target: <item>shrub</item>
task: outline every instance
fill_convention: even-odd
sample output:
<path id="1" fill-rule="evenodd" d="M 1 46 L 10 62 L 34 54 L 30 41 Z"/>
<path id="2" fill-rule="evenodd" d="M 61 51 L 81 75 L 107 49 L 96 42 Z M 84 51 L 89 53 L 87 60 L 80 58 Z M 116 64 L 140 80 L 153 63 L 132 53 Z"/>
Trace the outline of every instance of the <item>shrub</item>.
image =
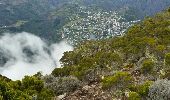
<path id="1" fill-rule="evenodd" d="M 125 72 L 117 72 L 115 75 L 106 77 L 102 80 L 102 84 L 103 88 L 107 88 L 106 89 L 113 87 L 117 89 L 124 89 L 128 87 L 133 83 L 133 79 L 131 75 L 129 73 Z"/>
<path id="2" fill-rule="evenodd" d="M 109 52 L 98 52 L 96 55 L 97 60 L 97 64 L 102 68 L 106 68 L 104 67 L 109 66 L 110 67 L 114 65 L 114 67 L 118 67 L 119 69 L 119 67 L 122 63 L 122 60 L 120 56 L 118 55 L 120 54 Z"/>
<path id="3" fill-rule="evenodd" d="M 147 96 L 149 91 L 149 87 L 151 86 L 153 82 L 151 81 L 147 81 L 142 84 L 136 86 L 135 92 L 137 92 L 140 96 L 145 97 Z"/>
<path id="4" fill-rule="evenodd" d="M 147 81 L 142 84 L 134 85 L 133 85 L 130 87 L 128 88 L 132 91 L 135 92 L 140 95 L 141 98 L 145 100 L 148 96 L 149 91 L 149 87 L 154 83 L 151 81 Z"/>
<path id="5" fill-rule="evenodd" d="M 166 46 L 162 45 L 158 45 L 156 48 L 156 50 L 161 52 L 165 50 L 166 48 Z"/>
<path id="6" fill-rule="evenodd" d="M 165 65 L 169 66 L 170 64 L 170 53 L 166 53 L 168 54 L 165 54 Z"/>
<path id="7" fill-rule="evenodd" d="M 14 88 L 10 87 L 10 83 L 5 82 L 1 81 L 0 84 L 0 98 L 4 98 L 2 99 L 0 99 L 1 100 L 30 100 L 31 98 L 31 96 L 30 95 L 26 93 L 21 91 L 22 90 L 15 90 Z"/>
<path id="8" fill-rule="evenodd" d="M 45 100 L 43 99 L 47 100 L 51 100 L 51 97 L 55 96 L 54 95 L 53 91 L 51 91 L 51 90 L 44 87 L 45 85 L 44 86 L 44 81 L 42 80 L 38 77 L 37 78 L 35 74 L 34 76 L 26 76 L 22 79 L 21 83 L 19 82 L 17 82 L 18 85 L 21 84 L 21 90 L 24 91 L 24 92 L 32 97 L 37 96 L 35 97 L 39 100 Z"/>
<path id="9" fill-rule="evenodd" d="M 162 74 L 161 72 L 161 78 L 165 79 L 165 78 L 169 80 L 170 80 L 170 69 L 165 69 L 167 70 L 161 70 Z"/>
<path id="10" fill-rule="evenodd" d="M 83 79 L 83 81 L 90 83 L 95 82 L 100 82 L 101 80 L 102 73 L 102 69 L 94 68 L 96 69 L 91 69 L 87 70 L 87 71 L 84 76 Z"/>
<path id="11" fill-rule="evenodd" d="M 48 89 L 43 88 L 43 89 L 37 96 L 37 100 L 51 100 L 54 95 L 53 91 L 52 91 Z M 36 96 L 36 95 L 35 94 L 35 96 Z M 32 98 L 33 100 L 33 97 Z M 36 99 L 35 98 L 35 100 L 36 100 Z"/>
<path id="12" fill-rule="evenodd" d="M 84 77 L 88 71 L 89 70 L 90 70 L 92 69 L 84 66 L 74 66 L 74 68 L 72 69 L 75 69 L 71 72 L 71 76 L 72 75 L 76 77 L 80 80 L 83 80 Z"/>
<path id="13" fill-rule="evenodd" d="M 40 92 L 44 87 L 43 81 L 37 78 L 38 77 L 30 76 L 25 76 L 23 80 L 22 78 L 22 83 L 23 89 L 28 89 L 28 88 L 32 90 L 36 90 L 36 91 Z"/>
<path id="14" fill-rule="evenodd" d="M 128 100 L 141 100 L 141 98 L 139 94 L 135 92 L 129 92 Z"/>
<path id="15" fill-rule="evenodd" d="M 51 76 L 45 76 L 44 79 L 46 83 L 45 82 L 46 87 L 54 91 L 55 94 L 58 95 L 65 93 L 72 92 L 78 88 L 82 86 L 81 81 L 80 81 L 76 78 L 71 76 L 67 77 L 56 77 L 49 75 Z M 51 82 L 48 82 L 49 81 Z"/>
<path id="16" fill-rule="evenodd" d="M 153 70 L 155 65 L 153 61 L 149 59 L 148 59 L 144 61 L 142 65 L 141 71 L 143 71 L 141 72 L 145 74 L 148 73 L 152 73 Z"/>
<path id="17" fill-rule="evenodd" d="M 56 68 L 52 71 L 52 75 L 56 77 L 61 77 L 70 75 L 70 73 L 72 69 L 72 67 L 65 67 L 61 68 Z"/>
<path id="18" fill-rule="evenodd" d="M 148 95 L 150 99 L 151 100 L 170 100 L 170 81 L 168 80 L 158 80 L 149 88 L 149 92 Z"/>

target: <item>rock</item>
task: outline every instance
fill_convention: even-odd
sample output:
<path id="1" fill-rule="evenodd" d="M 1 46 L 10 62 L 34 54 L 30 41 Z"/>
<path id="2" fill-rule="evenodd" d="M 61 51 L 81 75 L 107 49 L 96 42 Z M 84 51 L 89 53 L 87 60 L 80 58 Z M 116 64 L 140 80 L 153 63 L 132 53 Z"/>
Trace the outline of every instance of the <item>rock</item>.
<path id="1" fill-rule="evenodd" d="M 83 87 L 82 90 L 84 90 L 88 91 L 91 87 L 87 85 Z"/>
<path id="2" fill-rule="evenodd" d="M 64 95 L 59 95 L 58 98 L 58 100 L 62 100 L 65 96 L 66 98 L 66 93 L 62 94 Z"/>
<path id="3" fill-rule="evenodd" d="M 68 94 L 63 100 L 112 100 L 112 98 L 111 94 L 108 93 L 110 92 L 104 91 L 102 90 L 101 85 L 96 83 L 97 84 L 87 85 L 83 86 L 81 89 L 77 90 L 73 93 Z"/>

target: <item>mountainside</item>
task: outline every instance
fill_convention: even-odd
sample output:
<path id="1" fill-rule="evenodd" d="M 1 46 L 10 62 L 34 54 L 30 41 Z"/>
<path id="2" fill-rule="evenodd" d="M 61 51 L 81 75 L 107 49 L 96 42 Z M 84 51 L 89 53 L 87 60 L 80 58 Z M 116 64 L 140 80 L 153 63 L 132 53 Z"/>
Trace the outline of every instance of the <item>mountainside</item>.
<path id="1" fill-rule="evenodd" d="M 81 19 L 88 20 L 89 20 L 89 14 L 83 13 L 86 12 L 91 12 L 90 16 L 95 16 L 94 14 L 100 13 L 102 14 L 109 13 L 105 15 L 112 18 L 113 14 L 109 12 L 115 12 L 119 14 L 118 17 L 121 17 L 120 16 L 126 20 L 125 23 L 142 19 L 147 16 L 153 15 L 154 14 L 166 8 L 170 5 L 170 1 L 168 0 L 107 0 L 103 1 L 95 0 L 42 0 L 1 0 L 0 3 L 0 19 L 4 19 L 0 21 L 0 33 L 7 32 L 19 32 L 24 31 L 28 32 L 33 33 L 45 39 L 50 42 L 54 42 L 59 41 L 63 39 L 63 35 L 67 37 L 64 37 L 73 45 L 79 41 L 90 39 L 89 36 L 92 33 L 96 33 L 95 29 L 90 29 L 90 33 L 85 34 L 87 38 L 83 39 L 79 38 L 73 38 L 78 36 L 75 33 L 81 34 L 85 32 L 81 28 L 78 32 L 71 28 L 70 30 L 73 30 L 73 32 L 69 32 L 65 31 L 63 33 L 63 29 L 69 24 L 69 28 L 71 26 L 77 25 L 77 23 L 82 23 Z M 97 31 L 99 35 L 100 38 L 103 33 L 109 34 L 109 31 L 103 32 L 105 31 Z M 106 18 L 104 24 L 105 26 L 109 25 L 105 22 L 109 21 L 108 18 Z M 121 29 L 118 34 L 119 34 L 123 31 L 129 27 L 124 27 L 122 31 Z M 99 15 L 102 16 L 97 20 L 103 20 L 103 15 Z M 100 26 L 101 22 L 97 23 L 94 24 Z M 80 10 L 81 8 L 86 9 L 81 12 Z M 107 37 L 109 37 L 115 34 L 114 31 L 112 34 Z M 84 27 L 84 24 L 80 26 L 80 27 Z M 89 26 L 92 27 L 96 27 L 93 25 Z M 78 20 L 78 22 L 73 21 Z M 84 37 L 84 33 L 82 36 Z M 119 21 L 118 21 L 118 22 L 123 23 Z M 130 25 L 127 26 L 131 26 L 131 23 Z"/>
<path id="2" fill-rule="evenodd" d="M 131 27 L 123 37 L 115 37 L 111 39 L 97 41 L 95 40 L 87 41 L 83 43 L 78 46 L 72 51 L 65 53 L 61 60 L 63 67 L 61 68 L 56 68 L 52 73 L 53 76 L 45 76 L 52 80 L 51 81 L 47 86 L 53 90 L 56 95 L 63 94 L 64 100 L 83 99 L 88 100 L 90 99 L 101 100 L 105 99 L 110 100 L 114 99 L 116 100 L 120 99 L 121 100 L 169 100 L 169 86 L 170 81 L 169 80 L 170 50 L 169 46 L 170 44 L 170 10 L 165 11 L 156 15 L 152 18 L 148 18 L 138 24 Z M 78 78 L 82 82 L 83 86 L 77 81 L 77 83 L 71 83 L 74 79 L 66 79 L 71 76 Z M 63 79 L 61 85 L 57 84 L 58 80 L 54 80 L 58 78 Z M 74 85 L 78 86 L 74 89 L 68 88 L 65 90 L 69 85 Z M 65 83 L 66 80 L 70 82 Z M 69 92 L 73 90 L 75 92 Z M 57 77 L 55 78 L 51 78 L 52 77 Z M 56 86 L 56 88 L 52 88 Z"/>
<path id="3" fill-rule="evenodd" d="M 32 100 L 30 99 L 45 100 L 57 99 L 62 100 L 127 100 L 169 100 L 170 90 L 170 35 L 170 9 L 167 10 L 152 17 L 147 18 L 143 21 L 130 27 L 126 33 L 121 37 L 116 37 L 107 39 L 99 40 L 89 40 L 77 45 L 73 51 L 65 52 L 61 60 L 62 68 L 58 68 L 54 69 L 51 75 L 42 76 L 40 72 L 33 76 L 27 76 L 20 81 L 13 81 L 5 77 L 1 76 L 0 79 L 0 98 L 6 100 L 21 99 L 25 99 Z"/>

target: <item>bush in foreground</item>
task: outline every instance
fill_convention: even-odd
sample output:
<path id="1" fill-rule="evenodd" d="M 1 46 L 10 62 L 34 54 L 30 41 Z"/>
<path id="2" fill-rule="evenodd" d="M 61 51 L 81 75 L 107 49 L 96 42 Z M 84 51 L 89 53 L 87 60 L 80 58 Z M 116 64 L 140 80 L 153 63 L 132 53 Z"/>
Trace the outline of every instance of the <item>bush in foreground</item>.
<path id="1" fill-rule="evenodd" d="M 129 95 L 128 100 L 141 100 L 141 98 L 139 94 L 135 92 L 129 92 Z"/>
<path id="2" fill-rule="evenodd" d="M 53 90 L 56 95 L 60 95 L 65 93 L 72 92 L 78 88 L 82 86 L 81 81 L 80 81 L 75 77 L 71 76 L 65 77 L 55 77 L 51 75 L 47 76 L 45 76 L 44 79 L 46 83 L 45 83 L 47 88 L 48 88 L 52 90 Z"/>
<path id="3" fill-rule="evenodd" d="M 125 89 L 131 85 L 132 85 L 133 81 L 133 77 L 127 72 L 119 72 L 115 73 L 115 75 L 106 77 L 102 80 L 103 89 L 104 88 L 112 88 L 113 87 L 115 89 L 121 89 L 119 90 Z"/>
<path id="4" fill-rule="evenodd" d="M 149 94 L 148 95 L 150 99 L 151 100 L 170 100 L 170 81 L 168 80 L 157 80 L 149 89 Z"/>

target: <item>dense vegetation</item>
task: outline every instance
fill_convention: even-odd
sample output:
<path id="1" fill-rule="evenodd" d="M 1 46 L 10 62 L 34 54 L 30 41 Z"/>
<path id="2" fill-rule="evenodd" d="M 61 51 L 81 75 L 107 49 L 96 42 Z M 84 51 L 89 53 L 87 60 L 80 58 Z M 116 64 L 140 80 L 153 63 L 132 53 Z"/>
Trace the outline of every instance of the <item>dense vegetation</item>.
<path id="1" fill-rule="evenodd" d="M 45 100 L 43 99 L 47 100 L 51 100 L 54 95 L 53 91 L 50 90 L 46 88 L 44 88 L 44 84 L 43 80 L 41 80 L 39 75 L 41 74 L 37 74 L 33 76 L 24 76 L 26 77 L 21 80 L 22 81 L 17 80 L 19 81 L 13 81 L 5 77 L 1 76 L 0 79 L 0 100 L 33 100 L 31 99 L 36 100 Z"/>
<path id="2" fill-rule="evenodd" d="M 57 68 L 51 73 L 56 77 L 65 77 L 72 76 L 76 77 L 83 82 L 87 84 L 100 84 L 105 92 L 106 91 L 112 95 L 111 99 L 112 98 L 134 100 L 168 100 L 170 99 L 168 95 L 169 91 L 169 79 L 170 51 L 169 47 L 170 43 L 170 12 L 168 9 L 166 12 L 160 13 L 156 15 L 152 18 L 147 18 L 143 21 L 135 25 L 129 29 L 127 33 L 122 37 L 115 37 L 111 39 L 96 41 L 95 40 L 87 41 L 78 45 L 74 50 L 69 52 L 65 52 L 65 53 L 61 60 L 63 67 L 61 68 Z"/>

